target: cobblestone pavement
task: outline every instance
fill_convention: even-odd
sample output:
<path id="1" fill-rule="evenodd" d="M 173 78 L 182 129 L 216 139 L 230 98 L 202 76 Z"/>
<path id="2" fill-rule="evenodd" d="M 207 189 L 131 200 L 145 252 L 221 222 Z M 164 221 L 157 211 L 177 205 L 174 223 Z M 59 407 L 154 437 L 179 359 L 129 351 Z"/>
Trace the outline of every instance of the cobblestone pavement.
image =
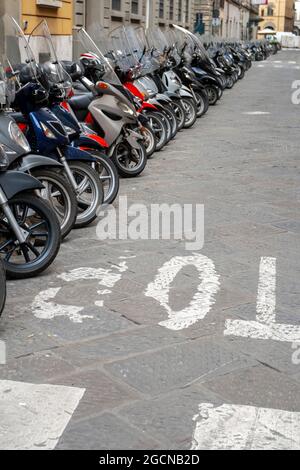
<path id="1" fill-rule="evenodd" d="M 300 346 L 294 343 L 300 340 L 300 298 L 299 127 L 299 107 L 291 104 L 292 82 L 300 77 L 300 51 L 283 51 L 266 62 L 255 63 L 244 80 L 240 82 L 190 130 L 183 132 L 150 162 L 142 178 L 121 181 L 121 194 L 128 196 L 129 203 L 199 203 L 205 205 L 205 245 L 199 253 L 187 252 L 183 241 L 112 240 L 101 241 L 97 238 L 96 225 L 84 230 L 74 231 L 63 245 L 56 261 L 46 274 L 36 279 L 9 283 L 7 305 L 0 323 L 0 339 L 6 343 L 7 363 L 0 366 L 0 447 L 76 449 L 177 449 L 226 447 L 235 446 L 232 436 L 237 428 L 242 448 L 256 447 L 259 443 L 265 447 L 300 448 Z M 184 265 L 171 285 L 168 306 L 145 293 L 163 265 L 173 259 L 184 260 L 186 256 L 211 265 L 202 277 L 193 263 Z M 213 283 L 215 291 L 203 319 L 197 318 L 186 328 L 170 329 L 165 322 L 170 311 L 179 312 L 188 306 L 199 287 Z M 24 416 L 26 426 L 20 422 L 19 416 Z M 244 418 L 244 429 L 238 429 Z M 37 417 L 42 411 L 44 420 Z"/>

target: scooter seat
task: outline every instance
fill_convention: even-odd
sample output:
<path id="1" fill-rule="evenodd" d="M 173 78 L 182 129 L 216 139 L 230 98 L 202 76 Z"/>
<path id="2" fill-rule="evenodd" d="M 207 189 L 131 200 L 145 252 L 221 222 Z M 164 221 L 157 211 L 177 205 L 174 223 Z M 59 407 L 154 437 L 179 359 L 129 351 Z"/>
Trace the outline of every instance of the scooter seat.
<path id="1" fill-rule="evenodd" d="M 93 99 L 93 94 L 91 93 L 85 93 L 87 94 L 73 96 L 68 101 L 73 110 L 76 111 L 87 110 L 89 106 Z"/>

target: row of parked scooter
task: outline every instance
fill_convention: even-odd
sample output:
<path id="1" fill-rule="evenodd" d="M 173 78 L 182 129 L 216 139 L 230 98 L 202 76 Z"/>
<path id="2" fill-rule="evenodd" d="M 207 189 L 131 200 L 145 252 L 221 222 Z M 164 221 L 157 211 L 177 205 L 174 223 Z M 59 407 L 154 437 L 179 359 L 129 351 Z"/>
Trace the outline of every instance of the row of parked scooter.
<path id="1" fill-rule="evenodd" d="M 27 278 L 43 272 L 54 260 L 58 253 L 61 241 L 75 228 L 85 227 L 97 218 L 98 210 L 103 204 L 112 204 L 118 195 L 120 177 L 136 177 L 144 171 L 149 158 L 162 149 L 183 129 L 191 128 L 197 119 L 206 113 L 210 105 L 215 105 L 226 89 L 232 88 L 237 81 L 243 78 L 255 57 L 252 43 L 210 41 L 205 47 L 199 37 L 176 25 L 168 31 L 127 27 L 118 28 L 108 35 L 97 25 L 88 30 L 81 29 L 75 30 L 75 42 L 79 60 L 72 62 L 59 60 L 47 23 L 43 21 L 26 37 L 19 25 L 12 17 L 6 16 L 1 19 L 5 37 L 1 45 L 4 58 L 0 72 L 0 251 L 4 267 L 0 272 L 0 311 L 5 302 L 5 272 L 11 279 Z M 268 49 L 267 43 L 254 46 Z"/>

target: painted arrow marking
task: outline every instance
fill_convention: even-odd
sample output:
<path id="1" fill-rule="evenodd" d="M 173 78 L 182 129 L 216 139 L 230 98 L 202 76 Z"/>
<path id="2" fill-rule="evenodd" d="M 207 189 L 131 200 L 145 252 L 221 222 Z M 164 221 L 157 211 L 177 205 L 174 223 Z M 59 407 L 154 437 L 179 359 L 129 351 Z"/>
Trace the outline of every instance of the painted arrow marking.
<path id="1" fill-rule="evenodd" d="M 256 321 L 234 320 L 226 320 L 225 327 L 224 336 L 236 336 L 255 339 L 264 339 L 295 343 L 300 342 L 300 326 L 285 324 L 280 324 L 276 322 L 276 258 L 262 257 L 260 262 L 259 279 L 257 302 L 257 312 Z"/>
<path id="2" fill-rule="evenodd" d="M 85 392 L 85 389 L 71 387 L 52 385 L 41 385 L 2 380 L 0 383 L 0 450 L 51 450 L 55 448 L 58 442 Z"/>
<path id="3" fill-rule="evenodd" d="M 249 406 L 225 404 L 218 406 L 208 403 L 203 403 L 199 405 L 199 412 L 194 418 L 196 425 L 193 436 L 191 450 L 300 450 L 300 413 Z"/>
<path id="4" fill-rule="evenodd" d="M 85 315 L 81 313 L 84 309 L 84 307 L 73 305 L 58 304 L 54 300 L 58 293 L 61 291 L 62 287 L 55 288 L 50 288 L 40 292 L 35 298 L 31 306 L 34 314 L 37 318 L 49 320 L 58 317 L 64 316 L 74 323 L 81 323 L 86 319 L 92 319 L 95 317 L 91 315 Z M 111 289 L 122 278 L 122 274 L 127 271 L 128 267 L 126 261 L 122 261 L 108 269 L 85 267 L 77 268 L 61 274 L 56 277 L 66 282 L 74 282 L 80 280 L 98 280 L 101 288 L 95 292 L 99 296 L 103 296 L 111 293 Z M 104 303 L 103 299 L 94 301 L 94 305 L 98 307 L 103 307 Z"/>

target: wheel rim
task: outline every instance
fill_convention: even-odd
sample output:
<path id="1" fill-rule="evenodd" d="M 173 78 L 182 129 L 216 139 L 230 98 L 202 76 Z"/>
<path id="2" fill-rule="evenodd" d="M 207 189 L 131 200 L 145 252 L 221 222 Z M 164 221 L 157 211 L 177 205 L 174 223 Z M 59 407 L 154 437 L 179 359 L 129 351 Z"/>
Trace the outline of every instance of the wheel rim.
<path id="1" fill-rule="evenodd" d="M 217 93 L 216 95 L 216 90 L 214 88 L 210 87 L 207 88 L 207 90 L 210 104 L 211 103 L 215 103 L 218 98 Z"/>
<path id="2" fill-rule="evenodd" d="M 79 222 L 83 219 L 89 218 L 96 211 L 99 200 L 98 187 L 94 185 L 89 176 L 82 168 L 81 168 L 74 165 L 70 166 L 77 184 L 77 199 L 78 205 L 77 222 Z"/>
<path id="3" fill-rule="evenodd" d="M 70 218 L 71 210 L 71 200 L 68 193 L 62 185 L 57 181 L 49 177 L 42 177 L 37 179 L 39 179 L 45 188 L 40 191 L 40 195 L 43 199 L 47 200 L 50 205 L 58 218 L 60 225 L 62 231 L 68 223 Z"/>
<path id="4" fill-rule="evenodd" d="M 159 146 L 163 143 L 165 139 L 165 135 L 166 131 L 164 127 L 163 121 L 160 121 L 162 120 L 156 118 L 156 116 L 152 116 L 150 117 L 149 118 L 149 123 L 151 127 L 157 140 L 157 145 Z"/>
<path id="5" fill-rule="evenodd" d="M 136 171 L 143 163 L 142 158 L 142 148 L 139 150 L 130 148 L 128 144 L 124 142 L 122 142 L 117 145 L 115 152 L 116 161 L 120 169 L 124 170 L 127 172 L 132 170 Z"/>
<path id="6" fill-rule="evenodd" d="M 194 119 L 195 111 L 193 105 L 189 101 L 185 100 L 184 101 L 184 107 L 186 115 L 186 118 L 185 125 L 190 125 L 191 123 Z"/>
<path id="7" fill-rule="evenodd" d="M 47 256 L 51 241 L 50 238 L 50 228 L 49 223 L 40 210 L 31 204 L 21 202 L 19 203 L 10 204 L 11 209 L 20 227 L 28 233 L 25 243 L 19 244 L 14 233 L 2 214 L 0 218 L 0 252 L 5 262 L 13 266 L 29 266 L 38 262 Z"/>
<path id="8" fill-rule="evenodd" d="M 115 185 L 116 184 L 115 177 L 114 173 L 102 162 L 97 161 L 96 168 L 99 175 L 99 177 L 102 183 L 104 194 L 104 202 L 107 202 L 111 197 L 114 191 Z"/>
<path id="9" fill-rule="evenodd" d="M 197 114 L 200 115 L 204 112 L 205 104 L 204 106 L 204 101 L 199 93 L 195 93 L 197 105 Z"/>
<path id="10" fill-rule="evenodd" d="M 143 133 L 144 137 L 144 141 L 146 149 L 147 155 L 150 155 L 153 151 L 155 147 L 155 138 L 153 134 L 149 129 L 145 128 L 144 127 Z"/>

